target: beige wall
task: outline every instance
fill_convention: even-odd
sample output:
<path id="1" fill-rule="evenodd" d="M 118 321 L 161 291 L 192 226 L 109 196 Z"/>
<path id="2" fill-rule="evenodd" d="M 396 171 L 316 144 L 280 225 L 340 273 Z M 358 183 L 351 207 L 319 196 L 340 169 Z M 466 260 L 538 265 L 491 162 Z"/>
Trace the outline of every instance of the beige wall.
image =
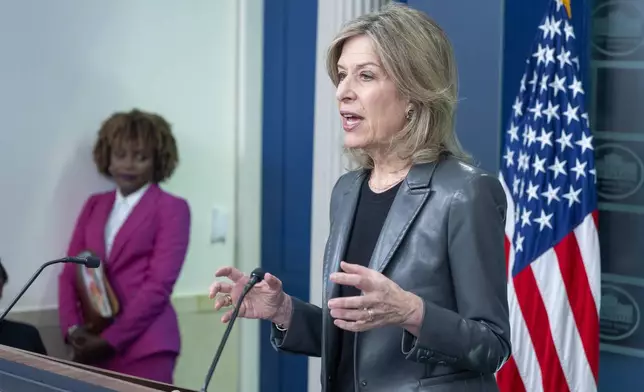
<path id="1" fill-rule="evenodd" d="M 205 296 L 185 296 L 172 299 L 179 317 L 182 340 L 182 350 L 175 374 L 175 384 L 184 387 L 196 390 L 200 389 L 213 357 L 226 326 L 220 322 L 221 312 L 215 312 L 212 308 L 212 302 Z M 14 312 L 9 318 L 13 320 L 31 323 L 38 328 L 50 356 L 68 359 L 68 351 L 63 342 L 59 331 L 57 312 L 54 308 L 46 310 Z M 238 390 L 239 337 L 238 328 L 233 328 L 227 344 L 210 384 L 213 390 L 225 391 L 229 392 Z"/>

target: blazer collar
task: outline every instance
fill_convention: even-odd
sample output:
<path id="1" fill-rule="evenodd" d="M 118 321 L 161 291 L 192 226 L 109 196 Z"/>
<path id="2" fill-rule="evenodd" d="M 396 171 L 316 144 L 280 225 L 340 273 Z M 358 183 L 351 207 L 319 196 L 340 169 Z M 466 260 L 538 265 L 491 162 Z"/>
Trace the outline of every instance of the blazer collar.
<path id="1" fill-rule="evenodd" d="M 431 193 L 431 183 L 434 173 L 441 160 L 433 162 L 413 165 L 400 187 L 385 221 L 370 261 L 370 267 L 380 272 L 384 271 L 414 220 Z M 332 211 L 334 218 L 334 224 L 331 228 L 327 245 L 327 268 L 324 275 L 324 283 L 327 299 L 333 296 L 335 285 L 328 281 L 328 276 L 333 272 L 338 270 L 345 253 L 353 221 L 362 182 L 367 178 L 369 170 L 360 170 L 355 177 L 345 189 L 342 199 L 338 204 L 337 211 Z"/>
<path id="2" fill-rule="evenodd" d="M 431 193 L 431 181 L 438 162 L 414 165 L 401 185 L 389 211 L 382 228 L 368 267 L 383 273 L 401 243 L 416 217 Z"/>
<path id="3" fill-rule="evenodd" d="M 330 229 L 325 256 L 325 269 L 323 277 L 323 284 L 327 299 L 333 296 L 333 290 L 339 288 L 330 281 L 329 277 L 331 273 L 338 270 L 345 253 L 349 236 L 352 226 L 361 186 L 368 174 L 368 170 L 360 170 L 353 180 L 345 188 L 340 201 L 336 203 L 337 207 L 337 211 L 331 211 L 333 218 L 333 224 Z"/>
<path id="4" fill-rule="evenodd" d="M 148 189 L 152 185 L 148 183 L 136 191 L 132 193 L 127 196 L 123 196 L 118 188 L 115 192 L 115 203 L 124 203 L 129 206 L 132 207 L 136 206 Z"/>
<path id="5" fill-rule="evenodd" d="M 119 230 L 115 237 L 109 257 L 110 264 L 117 260 L 122 252 L 124 246 L 143 222 L 153 213 L 157 203 L 156 202 L 161 192 L 160 188 L 155 184 L 151 184 L 143 190 L 143 193 L 139 194 L 140 200 L 134 207 L 128 217 Z"/>

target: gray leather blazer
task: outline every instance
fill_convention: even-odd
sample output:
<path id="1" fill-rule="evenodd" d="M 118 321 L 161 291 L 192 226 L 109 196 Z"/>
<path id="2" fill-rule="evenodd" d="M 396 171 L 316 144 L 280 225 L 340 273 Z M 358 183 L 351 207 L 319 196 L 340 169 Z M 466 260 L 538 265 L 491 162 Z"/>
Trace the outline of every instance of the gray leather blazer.
<path id="1" fill-rule="evenodd" d="M 370 267 L 379 271 L 406 290 L 415 293 L 424 300 L 425 310 L 420 336 L 416 338 L 401 327 L 389 326 L 358 333 L 355 340 L 355 391 L 384 391 L 481 392 L 498 391 L 494 374 L 508 358 L 511 352 L 508 307 L 506 292 L 507 282 L 504 245 L 505 237 L 506 197 L 498 179 L 452 157 L 446 157 L 436 163 L 414 165 L 400 188 L 387 217 L 372 257 Z M 332 193 L 330 213 L 331 227 L 324 258 L 323 308 L 295 299 L 289 331 L 281 332 L 273 326 L 271 340 L 275 349 L 322 358 L 322 392 L 331 391 L 339 333 L 326 306 L 328 300 L 338 294 L 338 286 L 328 280 L 330 273 L 338 270 L 346 247 L 361 183 L 367 177 L 368 171 L 360 170 L 344 174 L 337 182 Z"/>

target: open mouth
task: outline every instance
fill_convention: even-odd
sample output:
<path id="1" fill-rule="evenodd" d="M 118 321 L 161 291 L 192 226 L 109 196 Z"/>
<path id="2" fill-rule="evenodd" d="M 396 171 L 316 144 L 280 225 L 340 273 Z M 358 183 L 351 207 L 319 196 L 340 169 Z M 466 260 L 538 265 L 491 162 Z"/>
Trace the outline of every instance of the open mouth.
<path id="1" fill-rule="evenodd" d="M 343 127 L 346 131 L 350 131 L 354 129 L 361 123 L 364 118 L 355 114 L 351 113 L 342 113 L 342 117 Z"/>

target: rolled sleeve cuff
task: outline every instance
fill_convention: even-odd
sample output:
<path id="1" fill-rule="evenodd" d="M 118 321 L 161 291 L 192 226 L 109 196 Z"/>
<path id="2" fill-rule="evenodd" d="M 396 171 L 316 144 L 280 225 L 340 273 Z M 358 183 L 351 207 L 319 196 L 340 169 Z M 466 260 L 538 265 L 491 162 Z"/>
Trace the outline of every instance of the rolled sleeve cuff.
<path id="1" fill-rule="evenodd" d="M 443 329 L 448 329 L 449 322 L 446 321 L 446 316 L 453 318 L 452 313 L 426 301 L 427 300 L 423 300 L 425 309 L 419 336 L 418 338 L 406 330 L 403 330 L 401 345 L 401 350 L 406 359 L 421 363 L 443 363 L 452 364 L 458 361 L 458 358 L 446 354 L 436 349 L 436 337 L 441 336 L 450 336 L 449 331 L 443 331 Z M 430 342 L 434 342 L 434 346 L 430 346 Z M 441 316 L 441 312 L 447 313 Z M 442 320 L 437 323 L 436 320 Z M 430 349 L 429 347 L 435 347 Z"/>

